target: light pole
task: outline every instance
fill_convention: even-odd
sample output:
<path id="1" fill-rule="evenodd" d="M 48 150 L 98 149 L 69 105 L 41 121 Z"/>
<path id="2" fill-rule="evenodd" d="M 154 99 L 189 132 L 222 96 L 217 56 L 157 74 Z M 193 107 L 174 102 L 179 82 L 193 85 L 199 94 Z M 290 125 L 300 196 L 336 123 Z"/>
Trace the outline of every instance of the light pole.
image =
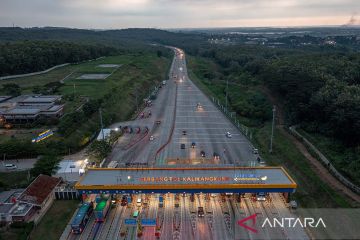
<path id="1" fill-rule="evenodd" d="M 226 104 L 225 107 L 227 112 L 228 98 L 228 80 L 227 78 L 226 90 L 226 94 L 225 99 L 226 97 L 225 101 L 226 99 Z"/>
<path id="2" fill-rule="evenodd" d="M 100 121 L 101 125 L 102 139 L 105 140 L 105 138 L 103 126 L 102 111 L 102 110 L 103 109 L 99 108 Z"/>
<path id="3" fill-rule="evenodd" d="M 272 123 L 271 135 L 270 142 L 270 147 L 269 152 L 272 153 L 273 149 L 273 138 L 274 132 L 275 118 L 276 110 L 276 106 L 274 105 L 272 110 L 273 114 Z"/>

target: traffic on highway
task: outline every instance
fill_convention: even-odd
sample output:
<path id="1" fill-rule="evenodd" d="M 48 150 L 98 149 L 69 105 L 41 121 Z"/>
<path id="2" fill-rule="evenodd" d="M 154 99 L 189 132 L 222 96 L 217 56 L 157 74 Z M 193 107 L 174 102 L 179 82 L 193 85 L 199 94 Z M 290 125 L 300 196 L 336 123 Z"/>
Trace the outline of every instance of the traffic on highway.
<path id="1" fill-rule="evenodd" d="M 275 188 L 255 191 L 250 187 L 242 188 L 240 183 L 240 191 L 200 190 L 177 190 L 173 187 L 166 188 L 168 192 L 156 193 L 160 190 L 150 190 L 145 186 L 143 190 L 122 191 L 125 184 L 141 184 L 136 181 L 158 182 L 164 190 L 167 181 L 241 181 L 244 185 L 253 183 L 260 184 L 267 181 L 268 176 L 261 176 L 255 172 L 249 174 L 240 171 L 233 180 L 226 177 L 214 178 L 189 177 L 176 177 L 168 178 L 161 175 L 157 178 L 145 177 L 140 172 L 138 178 L 128 173 L 122 175 L 110 171 L 123 170 L 130 166 L 160 167 L 165 166 L 178 169 L 182 166 L 219 167 L 239 166 L 256 168 L 265 165 L 264 161 L 259 162 L 259 152 L 250 142 L 227 118 L 197 86 L 189 79 L 186 66 L 185 54 L 181 49 L 172 48 L 175 53 L 168 80 L 162 82 L 156 96 L 145 100 L 145 107 L 132 122 L 118 123 L 111 126 L 125 130 L 125 134 L 117 141 L 110 156 L 107 160 L 108 172 L 83 178 L 82 183 L 90 179 L 90 185 L 83 193 L 83 202 L 70 222 L 65 235 L 69 239 L 242 239 L 307 239 L 308 237 L 301 227 L 289 230 L 264 227 L 256 230 L 256 234 L 239 225 L 238 221 L 249 216 L 256 216 L 259 222 L 269 217 L 294 217 L 288 199 L 290 193 Z M 278 178 L 276 171 L 270 178 Z M 106 186 L 102 190 L 98 190 L 96 186 Z M 116 182 L 112 185 L 105 181 Z"/>

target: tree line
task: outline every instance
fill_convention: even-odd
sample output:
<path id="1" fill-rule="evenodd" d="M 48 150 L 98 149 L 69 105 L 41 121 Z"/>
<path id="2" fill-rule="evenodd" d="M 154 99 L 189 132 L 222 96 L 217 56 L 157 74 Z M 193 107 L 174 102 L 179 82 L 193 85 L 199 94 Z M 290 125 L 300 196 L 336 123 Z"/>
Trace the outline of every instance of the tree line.
<path id="1" fill-rule="evenodd" d="M 75 63 L 100 57 L 116 54 L 118 50 L 112 47 L 97 45 L 85 45 L 67 42 L 51 41 L 17 41 L 15 42 L 9 42 L 0 44 L 0 76 L 14 75 L 41 71 L 60 64 L 67 63 Z"/>

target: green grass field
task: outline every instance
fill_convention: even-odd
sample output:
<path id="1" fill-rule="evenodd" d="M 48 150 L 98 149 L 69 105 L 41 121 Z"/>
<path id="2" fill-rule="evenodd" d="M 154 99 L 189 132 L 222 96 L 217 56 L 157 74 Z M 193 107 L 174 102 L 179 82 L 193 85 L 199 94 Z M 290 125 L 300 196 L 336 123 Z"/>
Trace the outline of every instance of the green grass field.
<path id="1" fill-rule="evenodd" d="M 13 188 L 13 189 L 26 187 L 29 183 L 27 180 L 28 178 L 28 171 L 10 171 L 8 172 L 1 172 L 0 175 L 0 182 L 6 186 L 8 189 Z"/>
<path id="2" fill-rule="evenodd" d="M 73 200 L 55 200 L 54 203 L 40 222 L 34 229 L 31 234 L 30 237 L 31 240 L 58 240 L 75 211 L 79 204 L 79 201 Z"/>

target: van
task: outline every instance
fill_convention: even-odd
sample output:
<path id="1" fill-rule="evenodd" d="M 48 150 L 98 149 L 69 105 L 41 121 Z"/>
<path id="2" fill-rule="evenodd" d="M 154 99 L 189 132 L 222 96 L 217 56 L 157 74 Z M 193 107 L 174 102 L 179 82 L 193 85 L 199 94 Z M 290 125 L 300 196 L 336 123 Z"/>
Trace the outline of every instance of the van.
<path id="1" fill-rule="evenodd" d="M 9 170 L 12 170 L 17 169 L 17 166 L 14 164 L 5 164 L 5 168 Z"/>

